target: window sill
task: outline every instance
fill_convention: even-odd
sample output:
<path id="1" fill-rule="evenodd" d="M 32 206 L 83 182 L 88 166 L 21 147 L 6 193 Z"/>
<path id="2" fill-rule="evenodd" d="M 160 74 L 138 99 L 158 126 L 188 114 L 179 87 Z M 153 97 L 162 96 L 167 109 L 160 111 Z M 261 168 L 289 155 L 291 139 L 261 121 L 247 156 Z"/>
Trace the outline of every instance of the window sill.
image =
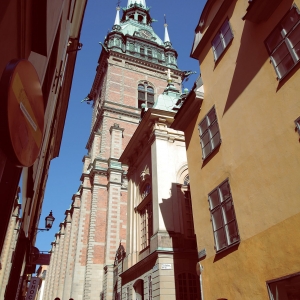
<path id="1" fill-rule="evenodd" d="M 295 66 L 291 67 L 291 69 L 286 72 L 282 77 L 277 76 L 277 80 L 280 82 L 284 80 L 300 63 L 300 59 L 293 65 Z M 276 73 L 276 68 L 275 71 Z"/>
<path id="2" fill-rule="evenodd" d="M 216 254 L 219 254 L 226 251 L 227 250 L 228 250 L 239 244 L 240 244 L 241 240 L 239 238 L 239 240 L 233 243 L 225 248 L 219 249 L 221 250 L 216 250 Z"/>

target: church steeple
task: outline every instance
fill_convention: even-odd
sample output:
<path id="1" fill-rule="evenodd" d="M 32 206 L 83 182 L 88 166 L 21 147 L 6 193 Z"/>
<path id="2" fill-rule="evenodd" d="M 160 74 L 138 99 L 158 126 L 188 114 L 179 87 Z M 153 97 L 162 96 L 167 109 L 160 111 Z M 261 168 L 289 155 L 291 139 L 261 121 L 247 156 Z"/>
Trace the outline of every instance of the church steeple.
<path id="1" fill-rule="evenodd" d="M 120 6 L 118 5 L 116 9 L 117 11 L 114 25 L 120 25 L 120 12 L 119 14 L 120 10 Z"/>
<path id="2" fill-rule="evenodd" d="M 164 40 L 161 39 L 154 31 L 151 25 L 154 20 L 151 17 L 150 12 L 150 8 L 146 6 L 146 0 L 128 0 L 127 7 L 120 8 L 119 3 L 118 4 L 115 20 L 112 30 L 107 36 L 103 44 L 104 51 L 113 51 L 132 56 L 138 59 L 146 60 L 147 62 L 157 64 L 169 68 L 178 69 L 177 62 L 177 54 L 176 50 L 172 48 L 166 21 L 165 24 L 165 29 Z M 123 13 L 120 17 L 120 12 L 121 8 Z"/>
<path id="3" fill-rule="evenodd" d="M 171 44 L 169 35 L 168 30 L 168 25 L 166 21 L 166 15 L 164 15 L 165 22 L 164 24 L 165 30 L 164 43 L 166 47 L 167 48 L 171 48 L 172 44 Z"/>

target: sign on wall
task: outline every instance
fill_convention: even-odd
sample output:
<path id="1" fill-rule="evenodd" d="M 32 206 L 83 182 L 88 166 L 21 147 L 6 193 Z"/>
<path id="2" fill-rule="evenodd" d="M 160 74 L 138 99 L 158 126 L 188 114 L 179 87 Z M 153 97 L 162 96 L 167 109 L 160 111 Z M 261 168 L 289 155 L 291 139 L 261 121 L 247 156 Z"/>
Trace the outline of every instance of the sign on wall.
<path id="1" fill-rule="evenodd" d="M 26 300 L 34 300 L 40 284 L 41 279 L 37 277 L 32 277 L 29 288 L 28 289 L 26 296 Z"/>

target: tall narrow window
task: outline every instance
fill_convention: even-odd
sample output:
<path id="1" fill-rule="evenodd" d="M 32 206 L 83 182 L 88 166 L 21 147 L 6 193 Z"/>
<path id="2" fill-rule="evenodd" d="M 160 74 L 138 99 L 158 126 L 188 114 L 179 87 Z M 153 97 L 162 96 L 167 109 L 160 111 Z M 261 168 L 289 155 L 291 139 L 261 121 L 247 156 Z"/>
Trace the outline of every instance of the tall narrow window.
<path id="1" fill-rule="evenodd" d="M 221 142 L 219 128 L 216 113 L 214 106 L 200 123 L 198 127 L 200 135 L 201 144 L 202 150 L 202 158 L 205 159 Z"/>
<path id="2" fill-rule="evenodd" d="M 230 27 L 228 19 L 227 18 L 212 41 L 212 47 L 215 61 L 218 60 L 218 59 L 229 44 L 232 39 L 233 39 L 233 35 Z"/>
<path id="3" fill-rule="evenodd" d="M 300 14 L 297 8 L 294 6 L 279 23 L 270 35 L 265 42 L 267 49 L 271 58 L 272 63 L 279 79 L 283 77 L 299 62 L 300 58 Z"/>
<path id="4" fill-rule="evenodd" d="M 154 88 L 147 83 L 149 82 L 143 82 L 145 83 L 140 83 L 138 86 L 138 108 L 142 108 L 142 104 L 146 104 L 146 107 L 152 107 L 154 104 Z"/>
<path id="5" fill-rule="evenodd" d="M 149 276 L 148 277 L 148 299 L 151 300 L 152 300 L 152 279 L 151 275 Z"/>
<path id="6" fill-rule="evenodd" d="M 233 204 L 232 197 L 228 180 L 226 180 L 211 192 L 208 196 L 213 230 L 215 242 L 215 247 L 217 252 L 227 248 L 232 245 L 237 243 L 240 241 L 234 207 Z"/>
<path id="7" fill-rule="evenodd" d="M 140 216 L 140 231 L 141 247 L 141 251 L 148 247 L 150 244 L 150 239 L 153 234 L 153 223 L 152 202 L 152 197 L 151 186 L 149 182 L 148 183 L 144 183 L 140 191 L 140 202 L 138 206 L 137 205 L 137 210 Z"/>
<path id="8" fill-rule="evenodd" d="M 152 207 L 152 201 L 151 201 L 146 204 L 146 206 L 140 211 L 141 221 L 141 250 L 145 249 L 146 248 L 150 245 L 150 239 L 153 233 L 153 229 L 152 228 L 153 224 Z"/>
<path id="9" fill-rule="evenodd" d="M 140 48 L 140 55 L 143 56 L 145 55 L 145 48 L 141 47 Z"/>

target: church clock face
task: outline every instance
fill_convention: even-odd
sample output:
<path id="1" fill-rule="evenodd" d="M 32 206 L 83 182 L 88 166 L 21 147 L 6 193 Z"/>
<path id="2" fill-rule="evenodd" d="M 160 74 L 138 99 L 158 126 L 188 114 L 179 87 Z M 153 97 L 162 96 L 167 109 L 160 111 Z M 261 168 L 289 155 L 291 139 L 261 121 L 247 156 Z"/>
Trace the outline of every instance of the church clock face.
<path id="1" fill-rule="evenodd" d="M 139 31 L 140 35 L 144 38 L 149 39 L 153 36 L 152 35 L 149 31 L 143 29 Z"/>

